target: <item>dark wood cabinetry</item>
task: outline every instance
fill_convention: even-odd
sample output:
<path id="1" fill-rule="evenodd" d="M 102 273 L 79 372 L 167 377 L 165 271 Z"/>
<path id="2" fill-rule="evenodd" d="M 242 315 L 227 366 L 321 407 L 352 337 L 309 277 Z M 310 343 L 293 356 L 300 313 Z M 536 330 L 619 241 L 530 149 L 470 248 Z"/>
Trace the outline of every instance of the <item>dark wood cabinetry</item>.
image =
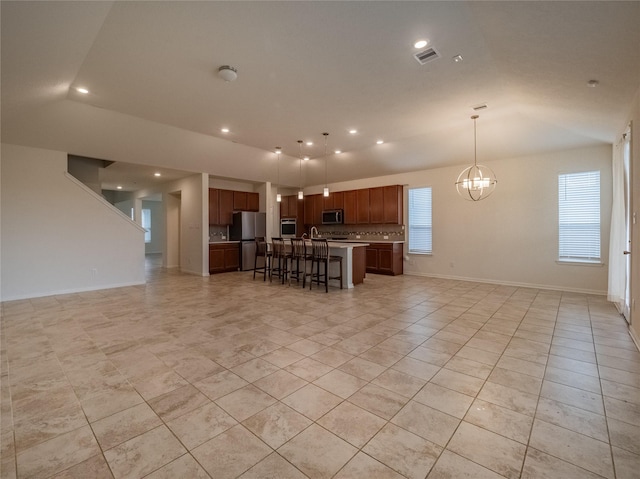
<path id="1" fill-rule="evenodd" d="M 282 196 L 282 200 L 280 203 L 280 218 L 298 218 L 300 214 L 299 209 L 299 205 L 303 201 L 298 200 L 296 195 L 290 195 L 286 196 Z"/>
<path id="2" fill-rule="evenodd" d="M 383 186 L 383 204 L 384 218 L 383 222 L 386 224 L 403 224 L 403 186 L 399 185 Z"/>
<path id="3" fill-rule="evenodd" d="M 403 186 L 397 185 L 351 190 L 330 193 L 329 198 L 322 195 L 309 195 L 304 197 L 304 225 L 322 225 L 322 217 L 321 213 L 323 210 L 342 209 L 344 213 L 343 217 L 345 225 L 368 224 L 403 224 Z M 281 205 L 281 218 L 283 210 L 288 212 L 291 217 L 290 205 L 286 211 Z"/>
<path id="4" fill-rule="evenodd" d="M 259 210 L 259 193 L 255 192 L 248 192 L 247 195 L 247 211 L 258 212 Z"/>
<path id="5" fill-rule="evenodd" d="M 233 221 L 233 191 L 229 190 L 219 190 L 219 217 L 220 225 L 231 225 Z"/>
<path id="6" fill-rule="evenodd" d="M 375 274 L 398 275 L 403 274 L 403 243 L 372 243 L 367 247 L 366 256 L 366 272 Z"/>
<path id="7" fill-rule="evenodd" d="M 313 215 L 312 220 L 313 218 L 312 224 L 317 225 L 321 225 L 322 223 L 323 199 L 324 199 L 323 195 L 313 195 Z"/>
<path id="8" fill-rule="evenodd" d="M 247 211 L 247 192 L 237 191 L 233 191 L 233 211 Z"/>
<path id="9" fill-rule="evenodd" d="M 208 193 L 209 193 L 209 225 L 217 225 L 220 223 L 219 218 L 219 190 L 211 188 Z"/>
<path id="10" fill-rule="evenodd" d="M 237 271 L 239 268 L 239 253 L 240 251 L 238 243 L 221 243 L 217 244 L 209 244 L 209 270 L 210 274 L 214 274 L 233 271 Z"/>
<path id="11" fill-rule="evenodd" d="M 356 191 L 356 224 L 370 224 L 370 195 L 369 189 L 360 189 Z"/>
<path id="12" fill-rule="evenodd" d="M 218 225 L 222 226 L 231 225 L 233 221 L 233 211 L 259 211 L 259 193 L 247 192 L 210 188 L 209 191 L 209 225 Z"/>
<path id="13" fill-rule="evenodd" d="M 375 224 L 379 224 L 384 223 L 384 187 L 379 187 L 375 188 L 369 188 L 369 207 L 370 223 Z"/>
<path id="14" fill-rule="evenodd" d="M 357 220 L 356 211 L 356 190 L 343 191 L 343 194 L 344 224 L 356 224 Z"/>

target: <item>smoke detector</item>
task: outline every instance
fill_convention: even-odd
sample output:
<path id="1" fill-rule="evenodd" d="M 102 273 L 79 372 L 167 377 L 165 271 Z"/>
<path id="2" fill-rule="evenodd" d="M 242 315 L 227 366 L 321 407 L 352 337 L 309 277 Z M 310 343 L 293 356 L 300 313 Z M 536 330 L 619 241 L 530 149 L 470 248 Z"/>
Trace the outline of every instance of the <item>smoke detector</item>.
<path id="1" fill-rule="evenodd" d="M 237 70 L 234 68 L 228 65 L 222 65 L 218 70 L 218 76 L 227 82 L 231 82 L 237 79 Z"/>

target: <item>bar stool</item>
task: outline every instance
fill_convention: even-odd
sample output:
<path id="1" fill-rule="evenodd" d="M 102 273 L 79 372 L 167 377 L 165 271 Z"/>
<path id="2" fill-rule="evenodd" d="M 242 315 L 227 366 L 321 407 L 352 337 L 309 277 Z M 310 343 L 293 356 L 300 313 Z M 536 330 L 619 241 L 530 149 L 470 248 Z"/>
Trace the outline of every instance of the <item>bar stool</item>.
<path id="1" fill-rule="evenodd" d="M 268 250 L 268 247 L 264 237 L 255 237 L 255 243 L 256 249 L 255 253 L 253 278 L 255 281 L 256 271 L 263 271 L 263 281 L 266 281 L 267 271 L 270 276 L 272 252 Z M 258 266 L 258 258 L 263 258 L 263 266 L 261 267 Z"/>
<path id="2" fill-rule="evenodd" d="M 343 289 L 342 266 L 342 256 L 333 256 L 329 254 L 329 247 L 326 239 L 311 239 L 312 244 L 310 290 L 314 281 L 319 285 L 324 282 L 326 292 L 328 292 L 328 282 L 332 279 L 340 279 L 340 289 Z M 334 262 L 339 262 L 339 276 L 331 277 L 329 275 L 329 265 Z M 324 274 L 321 274 L 320 269 L 320 263 L 324 264 Z M 314 274 L 313 269 L 315 263 L 316 267 L 316 273 Z"/>
<path id="3" fill-rule="evenodd" d="M 270 273 L 270 280 L 271 282 L 274 275 L 282 279 L 281 280 L 283 285 L 287 277 L 287 268 L 289 255 L 286 251 L 284 240 L 280 237 L 277 238 L 272 238 L 272 259 Z"/>
<path id="4" fill-rule="evenodd" d="M 301 278 L 303 288 L 306 286 L 306 275 L 307 277 L 306 268 L 307 260 L 311 260 L 311 256 L 307 254 L 305 241 L 301 238 L 291 238 L 291 249 L 289 258 L 290 262 L 290 267 L 288 268 L 289 286 L 293 277 L 299 283 Z M 302 262 L 302 270 L 300 267 Z M 294 261 L 295 263 L 295 270 L 294 267 Z"/>

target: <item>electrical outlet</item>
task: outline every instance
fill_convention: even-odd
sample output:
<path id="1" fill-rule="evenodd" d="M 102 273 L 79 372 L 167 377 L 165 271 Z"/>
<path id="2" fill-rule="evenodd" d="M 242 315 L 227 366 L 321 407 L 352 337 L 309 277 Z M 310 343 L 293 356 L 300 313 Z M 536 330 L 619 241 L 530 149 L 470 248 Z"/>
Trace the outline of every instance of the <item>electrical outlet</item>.
<path id="1" fill-rule="evenodd" d="M 356 235 L 356 239 L 361 239 L 361 236 L 360 235 Z"/>
<path id="2" fill-rule="evenodd" d="M 389 238 L 389 236 L 388 235 L 384 235 L 383 238 L 383 239 L 388 240 Z"/>

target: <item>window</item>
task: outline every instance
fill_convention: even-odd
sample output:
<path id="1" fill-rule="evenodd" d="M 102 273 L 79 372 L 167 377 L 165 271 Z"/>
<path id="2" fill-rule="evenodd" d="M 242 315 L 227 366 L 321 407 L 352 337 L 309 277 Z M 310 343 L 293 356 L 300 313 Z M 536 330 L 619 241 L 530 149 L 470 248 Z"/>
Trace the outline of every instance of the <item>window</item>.
<path id="1" fill-rule="evenodd" d="M 142 209 L 142 226 L 145 230 L 144 238 L 146 244 L 151 242 L 151 209 Z"/>
<path id="2" fill-rule="evenodd" d="M 409 253 L 428 254 L 432 254 L 432 190 L 429 186 L 422 188 L 413 188 L 408 190 L 408 211 L 409 233 Z"/>
<path id="3" fill-rule="evenodd" d="M 600 262 L 600 253 L 601 249 L 600 238 L 600 171 L 595 171 L 579 173 L 559 175 L 558 180 L 559 192 L 558 196 L 559 216 L 559 261 L 588 262 Z"/>

